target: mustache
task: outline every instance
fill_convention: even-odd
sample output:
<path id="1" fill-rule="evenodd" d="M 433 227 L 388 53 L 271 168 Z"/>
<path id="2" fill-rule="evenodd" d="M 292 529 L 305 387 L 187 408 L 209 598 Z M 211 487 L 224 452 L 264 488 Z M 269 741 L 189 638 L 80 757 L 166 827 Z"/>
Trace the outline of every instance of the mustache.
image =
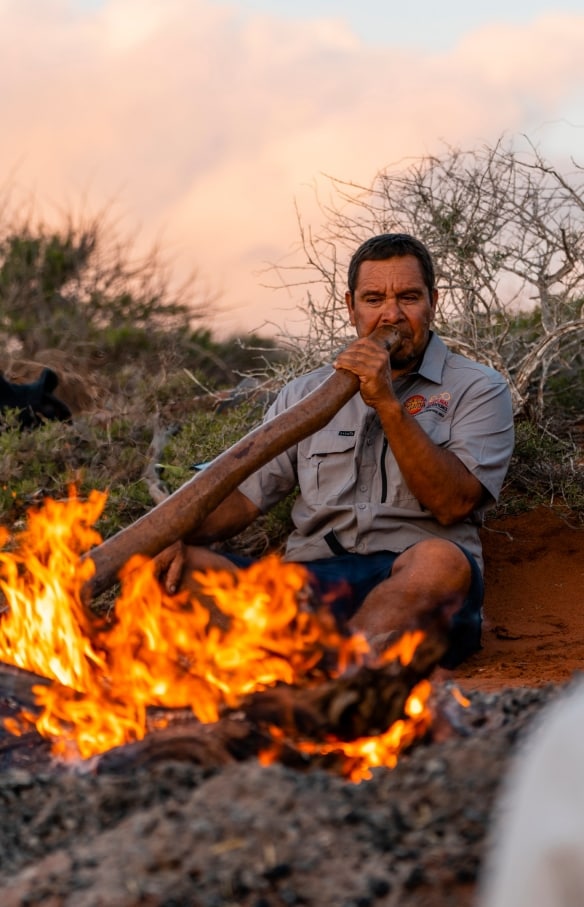
<path id="1" fill-rule="evenodd" d="M 412 342 L 413 339 L 411 335 L 395 328 L 395 332 L 399 335 L 399 341 L 395 349 L 398 353 L 402 349 L 403 345 L 408 342 Z"/>
<path id="2" fill-rule="evenodd" d="M 408 334 L 404 334 L 398 331 L 400 335 L 400 341 L 397 346 L 393 349 L 390 358 L 392 367 L 402 368 L 409 365 L 418 360 L 420 354 L 414 350 L 412 345 L 408 351 L 407 347 L 408 341 L 411 343 L 413 338 Z"/>

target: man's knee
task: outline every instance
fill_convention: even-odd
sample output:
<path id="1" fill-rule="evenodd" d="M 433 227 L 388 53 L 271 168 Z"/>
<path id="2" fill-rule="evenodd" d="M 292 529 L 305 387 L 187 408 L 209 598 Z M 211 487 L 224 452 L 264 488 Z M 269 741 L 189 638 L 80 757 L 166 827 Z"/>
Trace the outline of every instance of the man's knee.
<path id="1" fill-rule="evenodd" d="M 185 545 L 185 570 L 190 574 L 195 571 L 220 570 L 227 570 L 231 572 L 237 571 L 232 562 L 221 554 L 205 547 L 199 546 Z"/>
<path id="2" fill-rule="evenodd" d="M 470 588 L 472 577 L 472 570 L 469 560 L 459 546 L 452 542 L 442 539 L 428 539 L 416 543 L 401 553 L 394 563 L 392 574 L 396 576 L 402 571 L 411 574 L 414 580 L 423 586 L 427 585 L 442 590 L 442 593 L 460 595 L 464 600 Z"/>
<path id="3" fill-rule="evenodd" d="M 405 560 L 416 574 L 427 577 L 427 581 L 435 591 L 438 610 L 448 629 L 449 644 L 448 649 L 440 663 L 442 667 L 452 669 L 481 648 L 482 602 L 482 581 L 478 576 L 478 567 L 474 568 L 464 551 L 457 545 L 447 540 L 433 539 L 418 543 L 403 553 L 411 556 Z"/>

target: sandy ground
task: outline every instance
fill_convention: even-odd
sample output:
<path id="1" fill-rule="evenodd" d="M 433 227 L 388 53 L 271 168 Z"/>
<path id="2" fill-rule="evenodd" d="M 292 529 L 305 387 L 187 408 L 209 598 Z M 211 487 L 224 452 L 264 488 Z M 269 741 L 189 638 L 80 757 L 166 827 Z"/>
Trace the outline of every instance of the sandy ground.
<path id="1" fill-rule="evenodd" d="M 550 682 L 562 684 L 584 668 L 584 527 L 550 509 L 540 507 L 527 513 L 491 522 L 482 533 L 486 567 L 486 589 L 483 649 L 457 669 L 453 675 L 463 689 L 490 691 L 512 686 L 540 686 Z"/>

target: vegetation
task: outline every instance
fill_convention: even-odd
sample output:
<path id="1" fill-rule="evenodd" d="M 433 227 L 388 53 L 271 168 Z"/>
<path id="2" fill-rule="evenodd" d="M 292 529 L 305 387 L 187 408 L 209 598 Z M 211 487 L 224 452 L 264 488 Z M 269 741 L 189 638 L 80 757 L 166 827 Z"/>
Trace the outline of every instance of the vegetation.
<path id="1" fill-rule="evenodd" d="M 83 497 L 93 488 L 108 490 L 108 501 L 98 528 L 105 538 L 139 517 L 153 505 L 151 475 L 171 492 L 193 476 L 195 465 L 215 457 L 258 423 L 265 409 L 266 394 L 245 396 L 238 405 L 218 405 L 243 376 L 253 376 L 272 389 L 294 374 L 332 355 L 346 337 L 343 299 L 346 262 L 355 245 L 372 232 L 399 229 L 418 234 L 436 253 L 442 299 L 438 330 L 452 345 L 502 370 L 512 384 L 517 414 L 517 445 L 505 492 L 495 514 L 514 512 L 541 504 L 564 508 L 584 520 L 582 465 L 582 417 L 584 410 L 584 364 L 582 354 L 584 279 L 584 189 L 577 179 L 580 168 L 569 179 L 546 164 L 533 149 L 529 160 L 500 146 L 467 153 L 450 150 L 441 158 L 424 158 L 405 170 L 380 173 L 370 190 L 334 183 L 339 199 L 328 207 L 329 224 L 317 238 L 300 226 L 306 261 L 293 278 L 303 290 L 308 333 L 300 338 L 287 338 L 235 337 L 219 342 L 202 319 L 209 306 L 198 295 L 197 280 L 175 291 L 157 254 L 132 262 L 131 247 L 112 238 L 103 220 L 53 231 L 29 222 L 0 226 L 0 368 L 11 378 L 19 362 L 54 365 L 62 354 L 58 393 L 72 392 L 74 377 L 88 394 L 74 410 L 73 424 L 49 423 L 34 431 L 21 432 L 9 414 L 0 425 L 0 523 L 17 528 L 27 509 L 47 496 L 63 498 L 72 484 Z M 289 528 L 290 499 L 236 541 L 234 546 L 256 554 L 283 543 Z"/>
<path id="2" fill-rule="evenodd" d="M 372 234 L 386 232 L 410 232 L 424 241 L 435 257 L 440 298 L 436 328 L 450 346 L 498 369 L 509 381 L 517 415 L 526 414 L 540 425 L 546 417 L 546 399 L 552 380 L 564 376 L 583 387 L 582 338 L 584 334 L 584 167 L 574 164 L 570 173 L 561 173 L 528 142 L 522 151 L 502 142 L 470 151 L 449 148 L 440 156 L 429 156 L 379 172 L 369 188 L 330 179 L 331 200 L 321 207 L 326 224 L 316 235 L 299 220 L 304 262 L 296 269 L 280 272 L 283 282 L 306 288 L 305 311 L 314 343 L 332 350 L 346 338 L 344 293 L 346 269 L 350 255 L 361 242 Z"/>
<path id="3" fill-rule="evenodd" d="M 273 341 L 252 336 L 243 341 L 236 337 L 218 343 L 207 326 L 200 324 L 212 309 L 213 300 L 203 299 L 195 274 L 186 284 L 175 287 L 169 277 L 169 269 L 156 248 L 142 258 L 135 256 L 131 242 L 117 238 L 115 225 L 98 217 L 77 225 L 67 222 L 61 229 L 49 229 L 42 223 L 0 223 L 0 350 L 0 369 L 5 369 L 13 360 L 43 361 L 61 351 L 72 365 L 99 367 L 100 381 L 113 393 L 133 393 L 143 379 L 165 383 L 169 375 L 186 368 L 203 379 L 209 387 L 232 385 L 240 372 L 252 369 L 268 358 L 278 358 Z"/>
<path id="4" fill-rule="evenodd" d="M 578 522 L 584 524 L 584 445 L 579 444 L 568 435 L 558 436 L 548 427 L 538 425 L 528 420 L 521 420 L 516 423 L 516 440 L 514 452 L 506 482 L 499 503 L 490 516 L 501 516 L 530 510 L 537 506 L 545 506 L 557 509 L 572 517 Z"/>

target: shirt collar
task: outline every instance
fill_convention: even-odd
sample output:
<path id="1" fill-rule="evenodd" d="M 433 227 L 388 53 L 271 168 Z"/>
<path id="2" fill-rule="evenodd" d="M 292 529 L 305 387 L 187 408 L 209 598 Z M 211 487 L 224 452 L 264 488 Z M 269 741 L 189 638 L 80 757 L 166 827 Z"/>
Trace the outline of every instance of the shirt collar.
<path id="1" fill-rule="evenodd" d="M 414 374 L 418 374 L 422 377 L 437 384 L 442 383 L 442 377 L 448 349 L 443 341 L 433 332 L 431 332 L 429 341 L 418 369 Z"/>

